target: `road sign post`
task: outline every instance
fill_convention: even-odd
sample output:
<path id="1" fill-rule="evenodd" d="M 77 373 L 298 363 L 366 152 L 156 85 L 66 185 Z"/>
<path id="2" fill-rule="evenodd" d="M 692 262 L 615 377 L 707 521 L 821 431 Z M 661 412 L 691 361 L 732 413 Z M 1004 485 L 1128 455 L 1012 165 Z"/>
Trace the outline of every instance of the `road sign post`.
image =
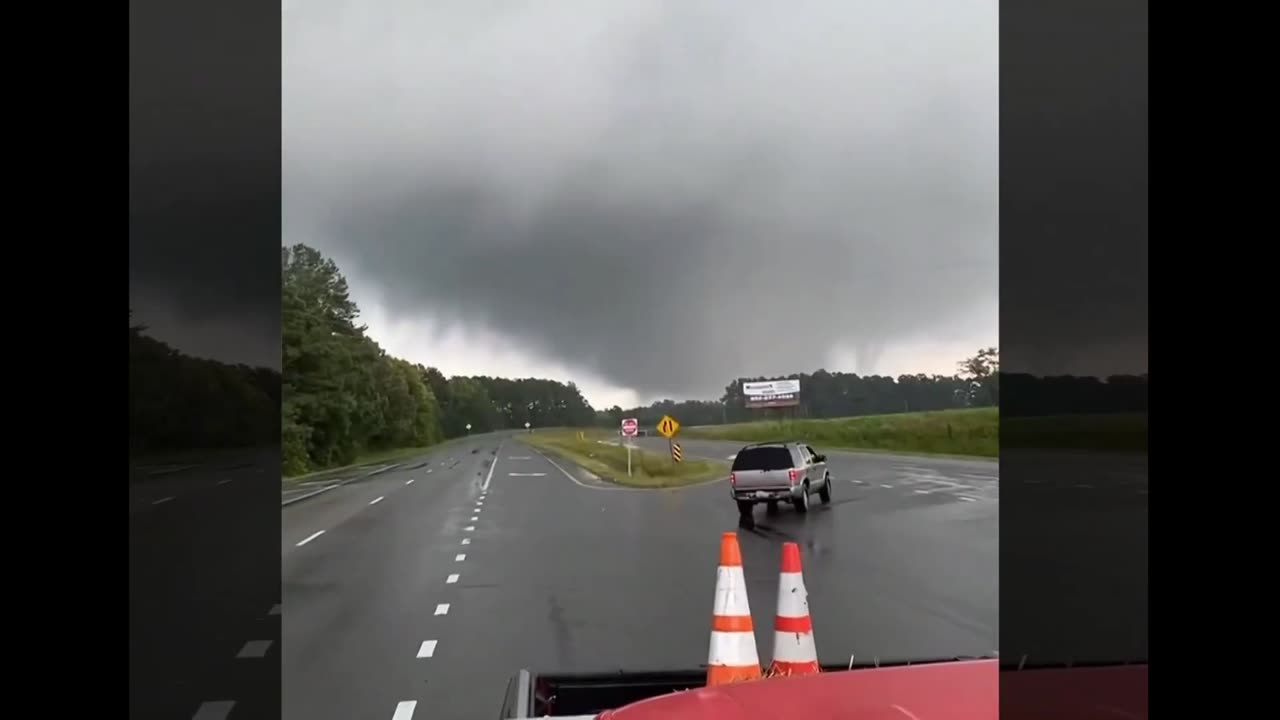
<path id="1" fill-rule="evenodd" d="M 658 424 L 657 428 L 659 433 L 668 439 L 669 443 L 669 449 L 672 459 L 672 467 L 674 468 L 676 461 L 676 446 L 673 439 L 680 427 L 679 422 L 674 418 L 665 414 Z"/>

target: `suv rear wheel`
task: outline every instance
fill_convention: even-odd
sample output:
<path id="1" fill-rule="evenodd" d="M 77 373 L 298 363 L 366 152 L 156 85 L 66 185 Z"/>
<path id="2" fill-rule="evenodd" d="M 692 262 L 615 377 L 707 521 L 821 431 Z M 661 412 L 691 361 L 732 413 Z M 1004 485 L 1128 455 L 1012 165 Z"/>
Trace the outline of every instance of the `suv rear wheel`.
<path id="1" fill-rule="evenodd" d="M 831 480 L 828 474 L 824 479 L 824 483 L 819 492 L 820 498 L 824 504 L 831 503 Z"/>
<path id="2" fill-rule="evenodd" d="M 808 480 L 805 480 L 803 486 L 803 491 L 801 497 L 793 501 L 793 504 L 796 511 L 800 513 L 804 513 L 808 511 L 809 507 L 809 493 L 810 489 Z"/>

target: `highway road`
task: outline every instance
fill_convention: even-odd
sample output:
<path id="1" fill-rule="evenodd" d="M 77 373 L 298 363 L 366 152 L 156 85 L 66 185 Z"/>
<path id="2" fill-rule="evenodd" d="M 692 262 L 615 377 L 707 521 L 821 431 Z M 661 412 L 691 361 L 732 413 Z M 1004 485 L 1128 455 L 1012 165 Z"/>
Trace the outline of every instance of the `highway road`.
<path id="1" fill-rule="evenodd" d="M 475 437 L 435 453 L 420 468 L 391 470 L 282 509 L 284 717 L 296 720 L 495 718 L 511 675 L 523 667 L 541 671 L 696 668 L 705 662 L 720 531 L 736 529 L 737 513 L 723 481 L 681 490 L 629 490 L 603 484 L 563 459 L 548 457 L 510 436 Z M 837 484 L 833 503 L 802 516 L 788 509 L 771 518 L 760 512 L 757 530 L 739 532 L 761 659 L 768 661 L 781 542 L 800 542 L 818 650 L 823 663 L 992 654 L 997 647 L 998 464 L 987 462 L 828 453 Z M 736 445 L 689 442 L 686 453 L 728 457 Z"/>
<path id="2" fill-rule="evenodd" d="M 130 718 L 137 720 L 278 718 L 281 699 L 280 674 L 279 558 L 263 548 L 272 548 L 279 533 L 279 451 L 193 455 L 165 462 L 131 467 L 129 513 Z"/>

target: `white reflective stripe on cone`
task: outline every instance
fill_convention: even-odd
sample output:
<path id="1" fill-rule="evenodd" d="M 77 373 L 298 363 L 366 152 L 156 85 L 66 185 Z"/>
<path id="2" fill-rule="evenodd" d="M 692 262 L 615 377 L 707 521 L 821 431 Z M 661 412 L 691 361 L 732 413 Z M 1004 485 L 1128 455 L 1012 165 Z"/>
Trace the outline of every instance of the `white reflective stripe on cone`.
<path id="1" fill-rule="evenodd" d="M 779 597 L 777 615 L 784 617 L 803 617 L 809 614 L 807 599 L 807 591 L 804 585 L 802 574 L 798 573 L 781 573 L 779 581 Z"/>
<path id="2" fill-rule="evenodd" d="M 811 662 L 817 659 L 815 642 L 812 633 L 793 633 L 775 632 L 775 639 L 772 657 L 772 661 L 791 662 L 795 663 L 802 662 Z"/>
<path id="3" fill-rule="evenodd" d="M 715 665 L 737 667 L 759 665 L 754 633 L 746 632 L 728 632 L 712 631 L 710 640 L 708 658 L 708 665 Z"/>
<path id="4" fill-rule="evenodd" d="M 745 584 L 744 572 L 741 566 L 726 567 L 721 566 L 717 568 L 716 591 L 713 610 L 714 615 L 727 616 L 750 616 L 749 604 Z"/>

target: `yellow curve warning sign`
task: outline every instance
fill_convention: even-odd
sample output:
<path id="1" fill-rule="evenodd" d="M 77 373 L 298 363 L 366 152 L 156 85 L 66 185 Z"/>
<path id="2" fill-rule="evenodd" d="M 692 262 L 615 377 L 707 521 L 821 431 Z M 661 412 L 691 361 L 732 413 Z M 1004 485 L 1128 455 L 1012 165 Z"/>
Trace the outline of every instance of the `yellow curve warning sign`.
<path id="1" fill-rule="evenodd" d="M 675 419 L 668 415 L 664 415 L 657 425 L 657 429 L 660 434 L 668 439 L 671 438 L 678 432 L 680 425 Z"/>

